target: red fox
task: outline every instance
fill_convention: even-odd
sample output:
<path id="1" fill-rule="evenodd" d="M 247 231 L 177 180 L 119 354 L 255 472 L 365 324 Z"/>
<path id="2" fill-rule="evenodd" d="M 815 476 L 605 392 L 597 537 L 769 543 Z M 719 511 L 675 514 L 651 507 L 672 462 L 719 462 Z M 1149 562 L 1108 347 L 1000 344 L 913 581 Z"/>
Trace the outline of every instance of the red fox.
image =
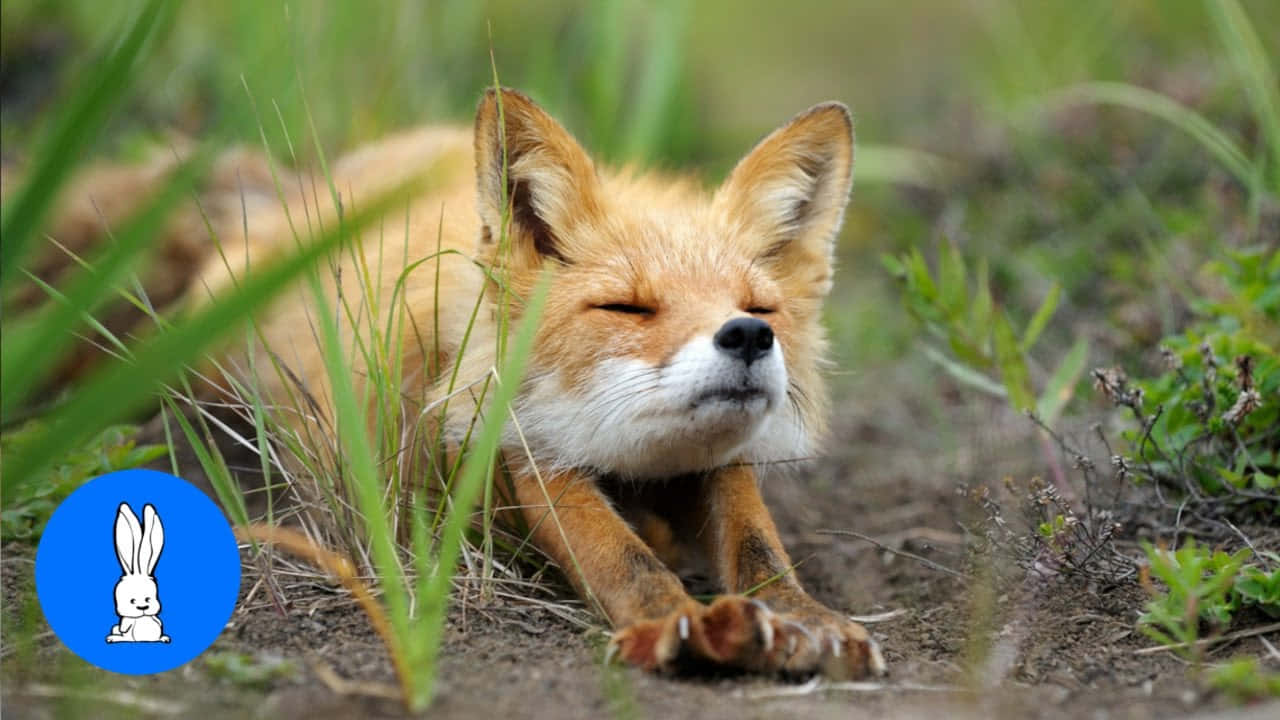
<path id="1" fill-rule="evenodd" d="M 539 547 L 614 628 L 611 648 L 621 660 L 660 670 L 690 661 L 751 671 L 824 674 L 844 678 L 884 673 L 882 654 L 864 628 L 815 601 L 802 589 L 760 493 L 755 467 L 809 456 L 823 436 L 827 401 L 820 372 L 826 344 L 819 311 L 832 282 L 832 253 L 852 185 L 853 131 L 849 110 L 839 103 L 817 104 L 763 139 L 712 193 L 692 181 L 601 168 L 562 126 L 522 93 L 505 89 L 484 94 L 472 129 L 430 127 L 404 133 L 356 151 L 334 165 L 331 179 L 343 199 L 368 199 L 416 174 L 425 173 L 427 187 L 378 229 L 334 273 L 328 290 L 336 295 L 370 274 L 388 290 L 403 282 L 402 325 L 415 339 L 404 343 L 405 395 L 429 404 L 442 399 L 455 365 L 461 378 L 482 378 L 494 364 L 499 325 L 496 291 L 485 272 L 499 270 L 517 298 L 531 292 L 546 267 L 554 271 L 525 378 L 512 407 L 522 435 L 507 436 L 502 453 L 513 475 L 502 491 Z M 302 223 L 307 182 L 282 203 L 272 190 L 258 198 L 243 189 L 249 176 L 272 188 L 262 159 L 242 154 L 235 165 L 237 195 L 209 212 L 228 249 L 244 235 L 245 254 L 208 252 L 187 286 L 194 300 L 208 302 L 238 274 L 294 246 L 289 223 Z M 306 292 L 277 302 L 259 321 L 264 344 L 316 398 L 314 412 L 331 413 L 323 357 L 311 326 Z M 700 557 L 725 594 L 706 606 L 690 597 L 674 568 Z M 456 401 L 442 427 L 446 438 L 462 439 L 476 407 Z M 269 396 L 289 397 L 284 379 L 262 378 Z M 469 331 L 477 297 L 486 298 Z M 179 222 L 187 236 L 199 225 Z"/>

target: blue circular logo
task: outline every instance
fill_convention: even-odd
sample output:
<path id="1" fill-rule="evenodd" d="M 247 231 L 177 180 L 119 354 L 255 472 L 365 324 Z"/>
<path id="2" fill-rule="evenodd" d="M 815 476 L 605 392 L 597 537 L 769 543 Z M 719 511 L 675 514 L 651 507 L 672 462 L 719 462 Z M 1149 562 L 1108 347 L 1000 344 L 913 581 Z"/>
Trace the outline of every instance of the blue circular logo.
<path id="1" fill-rule="evenodd" d="M 106 670 L 127 674 L 148 674 L 172 669 L 188 662 L 210 646 L 227 623 L 238 599 L 240 583 L 240 560 L 236 541 L 224 514 L 202 491 L 178 477 L 150 470 L 128 470 L 100 476 L 77 489 L 57 507 L 44 530 L 36 553 L 35 574 L 37 596 L 49 626 L 67 647 L 83 659 Z"/>

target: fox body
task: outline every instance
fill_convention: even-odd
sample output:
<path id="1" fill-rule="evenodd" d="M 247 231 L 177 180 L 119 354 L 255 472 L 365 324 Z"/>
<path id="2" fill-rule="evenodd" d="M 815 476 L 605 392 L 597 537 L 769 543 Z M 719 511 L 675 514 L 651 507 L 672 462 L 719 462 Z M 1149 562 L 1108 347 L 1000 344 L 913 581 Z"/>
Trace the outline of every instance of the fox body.
<path id="1" fill-rule="evenodd" d="M 411 177 L 421 176 L 421 190 L 370 230 L 327 278 L 327 296 L 393 298 L 401 349 L 402 395 L 424 409 L 492 371 L 499 332 L 519 325 L 523 303 L 547 268 L 552 278 L 523 383 L 518 391 L 502 452 L 512 476 L 501 491 L 506 505 L 585 599 L 615 626 L 613 648 L 625 661 L 661 669 L 689 659 L 752 670 L 858 676 L 884 668 L 875 644 L 861 627 L 814 601 L 800 587 L 757 488 L 756 466 L 808 457 L 823 434 L 826 398 L 819 371 L 826 343 L 818 315 L 832 279 L 832 248 L 849 195 L 853 156 L 852 124 L 847 109 L 836 103 L 814 106 L 762 140 L 711 193 L 691 180 L 600 168 L 566 130 L 523 94 L 504 89 L 482 97 L 473 129 L 430 127 L 394 136 L 348 155 L 333 166 L 332 181 L 345 207 L 357 207 Z M 240 275 L 294 249 L 297 228 L 336 222 L 335 212 L 315 209 L 315 179 L 286 177 L 283 203 L 260 158 L 241 152 L 216 168 L 212 184 L 224 197 L 207 202 L 225 252 L 207 252 L 187 286 L 191 302 L 213 302 Z M 306 388 L 310 406 L 295 413 L 303 424 L 333 413 L 310 293 L 297 292 L 276 303 L 259 317 L 262 347 L 290 373 L 258 373 L 260 386 L 278 403 L 298 396 L 290 381 Z M 691 556 L 702 559 L 727 594 L 707 606 L 690 599 L 674 570 Z M 445 437 L 459 442 L 473 422 L 475 403 L 452 400 L 442 429 Z M 494 277 L 502 277 L 512 301 L 503 301 Z M 437 414 L 410 412 L 432 424 Z"/>

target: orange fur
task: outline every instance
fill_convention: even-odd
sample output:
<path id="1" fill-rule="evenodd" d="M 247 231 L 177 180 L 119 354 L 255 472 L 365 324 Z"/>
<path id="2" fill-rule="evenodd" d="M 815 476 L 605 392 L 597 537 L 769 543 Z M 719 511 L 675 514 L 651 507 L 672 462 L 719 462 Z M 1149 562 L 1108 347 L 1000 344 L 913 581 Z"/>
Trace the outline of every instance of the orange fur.
<path id="1" fill-rule="evenodd" d="M 504 494 L 537 545 L 561 567 L 576 589 L 616 627 L 615 647 L 628 661 L 659 669 L 689 659 L 750 669 L 859 675 L 882 668 L 874 643 L 860 627 L 814 601 L 802 590 L 759 493 L 751 464 L 806 456 L 825 428 L 826 394 L 819 374 L 826 341 L 818 316 L 832 277 L 832 248 L 850 190 L 853 153 L 849 112 L 839 104 L 818 105 L 760 141 L 714 193 L 689 180 L 599 168 L 568 132 L 524 95 L 506 90 L 483 96 L 473 130 L 432 127 L 402 133 L 350 154 L 334 165 L 332 179 L 345 207 L 357 206 L 416 174 L 423 173 L 427 188 L 366 235 L 326 281 L 329 297 L 359 298 L 366 267 L 377 297 L 389 298 L 403 281 L 403 301 L 386 310 L 402 320 L 405 377 L 401 393 L 417 412 L 444 398 L 455 363 L 462 383 L 482 378 L 494 367 L 499 321 L 497 288 L 481 268 L 504 278 L 513 295 L 511 326 L 544 267 L 555 272 L 516 409 L 533 457 L 509 434 L 502 452 L 514 474 Z M 214 218 L 225 255 L 204 244 L 203 262 L 190 279 L 189 303 L 214 302 L 236 277 L 292 248 L 296 230 L 336 222 L 333 209 L 316 211 L 316 178 L 284 175 L 284 202 L 253 203 L 246 218 L 221 213 Z M 325 370 L 312 325 L 316 311 L 307 292 L 292 292 L 258 318 L 264 345 L 304 383 L 316 404 L 298 411 L 299 426 L 332 417 Z M 685 556 L 702 556 L 728 595 L 707 608 L 689 598 L 673 568 Z M 458 442 L 478 408 L 464 398 L 450 402 L 443 435 Z M 719 339 L 731 320 L 742 319 L 762 353 L 756 361 Z M 285 405 L 297 394 L 287 379 L 261 372 L 258 381 L 270 398 Z M 464 353 L 461 345 L 472 307 L 482 292 L 486 296 Z M 192 229 L 180 227 L 184 247 L 192 246 Z M 124 193 L 136 196 L 135 188 L 103 181 Z M 359 383 L 369 369 L 356 365 L 353 375 Z"/>

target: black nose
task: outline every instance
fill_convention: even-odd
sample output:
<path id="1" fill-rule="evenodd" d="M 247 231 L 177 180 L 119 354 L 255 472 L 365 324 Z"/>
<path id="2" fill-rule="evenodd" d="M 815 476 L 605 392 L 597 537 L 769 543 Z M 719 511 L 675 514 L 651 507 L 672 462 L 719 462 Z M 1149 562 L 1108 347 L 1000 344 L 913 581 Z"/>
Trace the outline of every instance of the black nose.
<path id="1" fill-rule="evenodd" d="M 717 348 L 730 356 L 741 360 L 748 365 L 767 354 L 773 346 L 774 336 L 772 329 L 765 321 L 752 317 L 740 317 L 726 322 L 714 336 L 714 342 Z"/>

